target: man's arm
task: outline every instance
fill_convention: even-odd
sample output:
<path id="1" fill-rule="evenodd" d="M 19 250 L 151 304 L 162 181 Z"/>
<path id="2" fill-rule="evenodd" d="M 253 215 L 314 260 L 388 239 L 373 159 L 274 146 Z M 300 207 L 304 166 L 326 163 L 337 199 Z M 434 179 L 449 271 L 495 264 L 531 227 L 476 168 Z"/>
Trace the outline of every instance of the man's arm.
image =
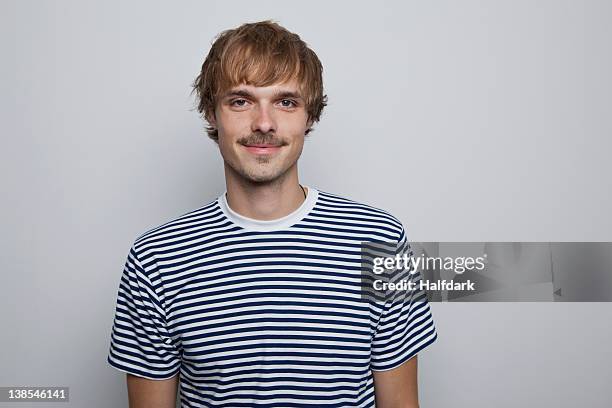
<path id="1" fill-rule="evenodd" d="M 178 374 L 170 379 L 162 380 L 152 380 L 128 374 L 127 375 L 127 383 L 129 402 L 129 408 L 175 408 L 177 395 L 178 383 Z"/>
<path id="2" fill-rule="evenodd" d="M 418 399 L 417 364 L 417 355 L 416 355 L 398 367 L 387 371 L 376 371 L 372 370 L 374 381 L 376 408 L 419 408 Z"/>

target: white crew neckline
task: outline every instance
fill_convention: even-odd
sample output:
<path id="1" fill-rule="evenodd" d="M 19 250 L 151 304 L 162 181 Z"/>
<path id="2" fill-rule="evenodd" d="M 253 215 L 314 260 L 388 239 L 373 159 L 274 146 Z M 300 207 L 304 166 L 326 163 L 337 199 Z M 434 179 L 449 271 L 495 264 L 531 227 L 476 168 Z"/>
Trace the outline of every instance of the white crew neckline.
<path id="1" fill-rule="evenodd" d="M 246 230 L 265 231 L 275 231 L 284 229 L 296 224 L 304 218 L 312 209 L 315 206 L 318 196 L 319 191 L 309 186 L 303 186 L 308 189 L 306 198 L 298 208 L 291 213 L 278 219 L 268 220 L 259 220 L 243 216 L 239 214 L 230 208 L 227 202 L 226 196 L 227 190 L 217 199 L 218 204 L 224 214 L 230 221 Z"/>

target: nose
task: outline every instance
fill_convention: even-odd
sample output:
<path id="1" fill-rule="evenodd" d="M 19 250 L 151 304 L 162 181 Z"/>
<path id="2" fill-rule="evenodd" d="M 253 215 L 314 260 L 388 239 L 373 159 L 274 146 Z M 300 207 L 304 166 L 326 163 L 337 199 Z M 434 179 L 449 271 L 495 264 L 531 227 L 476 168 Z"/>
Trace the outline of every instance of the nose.
<path id="1" fill-rule="evenodd" d="M 264 134 L 277 131 L 277 127 L 271 107 L 264 105 L 258 105 L 253 111 L 254 116 L 252 120 L 251 131 L 254 132 L 260 132 Z"/>

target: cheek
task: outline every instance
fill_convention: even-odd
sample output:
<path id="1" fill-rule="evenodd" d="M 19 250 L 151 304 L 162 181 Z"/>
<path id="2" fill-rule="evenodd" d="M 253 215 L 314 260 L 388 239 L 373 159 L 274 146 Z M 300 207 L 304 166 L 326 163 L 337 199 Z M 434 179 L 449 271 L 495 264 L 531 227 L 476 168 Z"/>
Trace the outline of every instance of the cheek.
<path id="1" fill-rule="evenodd" d="M 292 137 L 290 148 L 287 153 L 287 158 L 292 161 L 297 159 L 301 154 L 303 150 L 304 142 L 304 135 L 298 134 Z"/>
<path id="2" fill-rule="evenodd" d="M 221 109 L 218 116 L 218 128 L 225 134 L 231 135 L 235 132 L 234 128 L 235 129 L 240 118 L 235 115 L 232 115 L 231 112 L 227 112 Z"/>
<path id="3" fill-rule="evenodd" d="M 244 116 L 238 115 L 225 114 L 220 116 L 218 122 L 217 127 L 219 134 L 219 138 L 220 144 L 224 144 L 227 148 L 233 146 L 239 138 L 250 135 L 250 128 L 247 120 L 246 123 Z"/>
<path id="4" fill-rule="evenodd" d="M 307 115 L 303 114 L 298 115 L 292 115 L 288 117 L 283 121 L 281 123 L 280 129 L 282 132 L 283 128 L 293 136 L 297 135 L 299 136 L 303 136 L 307 129 Z"/>

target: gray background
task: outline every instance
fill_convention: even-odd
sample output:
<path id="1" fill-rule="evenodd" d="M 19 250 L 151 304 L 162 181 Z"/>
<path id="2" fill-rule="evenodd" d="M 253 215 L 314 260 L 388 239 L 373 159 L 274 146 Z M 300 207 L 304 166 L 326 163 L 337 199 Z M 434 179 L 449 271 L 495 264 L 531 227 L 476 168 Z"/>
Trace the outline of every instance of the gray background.
<path id="1" fill-rule="evenodd" d="M 308 140 L 300 164 L 301 182 L 386 209 L 401 219 L 413 241 L 612 241 L 611 134 L 611 4 L 603 1 L 559 1 L 301 2 L 39 1 L 1 1 L 1 143 L 1 290 L 0 385 L 70 385 L 71 407 L 126 407 L 125 377 L 105 364 L 118 281 L 130 245 L 139 233 L 212 200 L 225 189 L 220 157 L 194 110 L 189 88 L 216 33 L 244 22 L 272 18 L 299 34 L 316 50 L 325 67 L 326 90 L 331 100 L 317 129 Z M 432 304 L 440 339 L 419 357 L 421 406 L 470 407 L 603 407 L 611 405 L 612 303 L 438 304 Z"/>

